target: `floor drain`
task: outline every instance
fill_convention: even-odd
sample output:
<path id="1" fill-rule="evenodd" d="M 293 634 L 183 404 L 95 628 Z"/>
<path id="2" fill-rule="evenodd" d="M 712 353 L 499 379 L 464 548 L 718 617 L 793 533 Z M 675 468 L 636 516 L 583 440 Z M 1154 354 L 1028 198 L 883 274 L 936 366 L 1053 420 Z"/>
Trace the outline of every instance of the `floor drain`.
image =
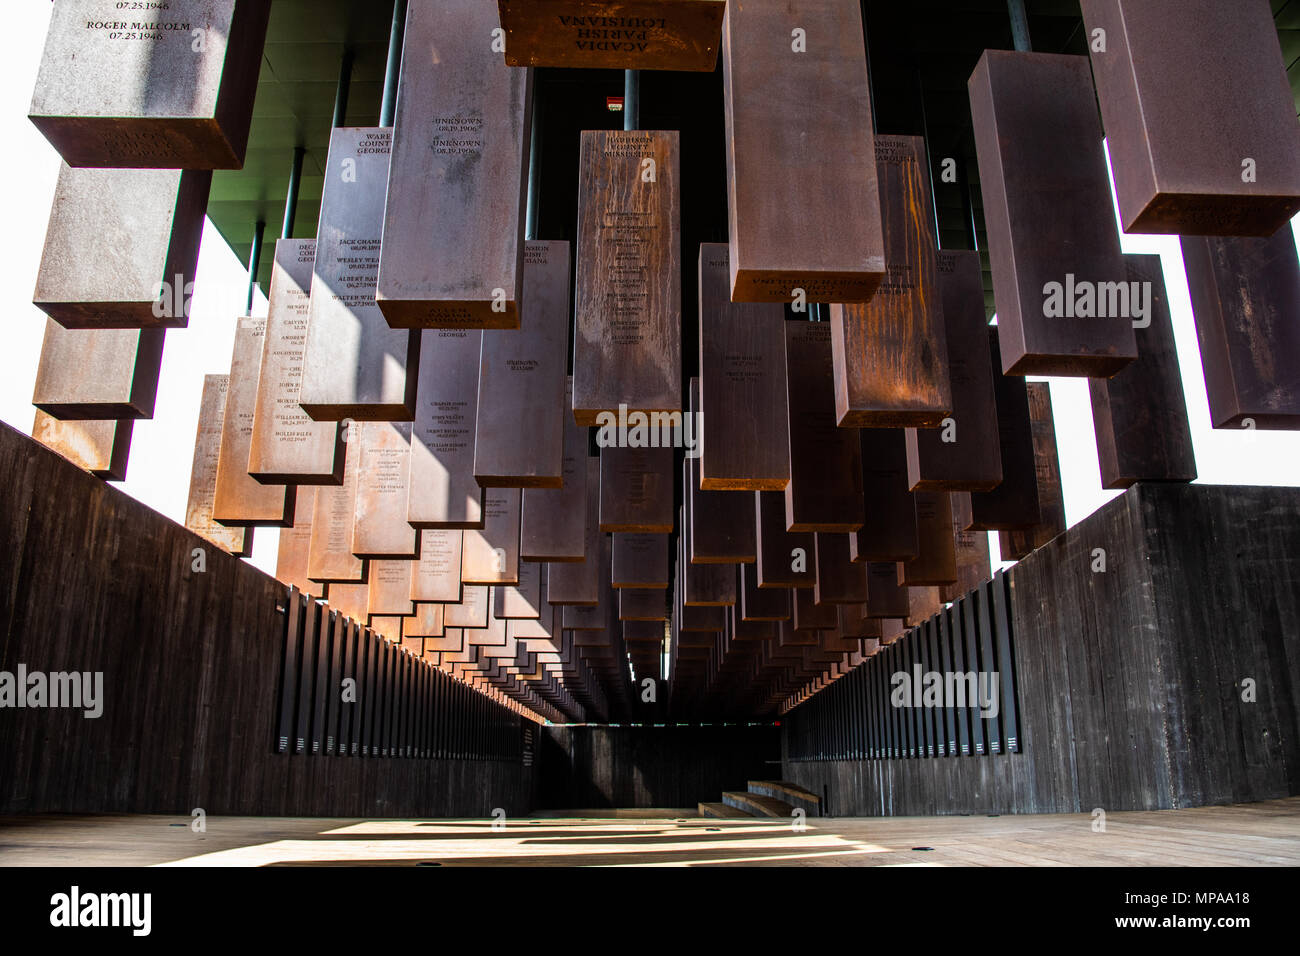
<path id="1" fill-rule="evenodd" d="M 924 846 L 910 848 L 914 851 L 922 852 L 923 851 L 932 851 L 934 847 Z"/>

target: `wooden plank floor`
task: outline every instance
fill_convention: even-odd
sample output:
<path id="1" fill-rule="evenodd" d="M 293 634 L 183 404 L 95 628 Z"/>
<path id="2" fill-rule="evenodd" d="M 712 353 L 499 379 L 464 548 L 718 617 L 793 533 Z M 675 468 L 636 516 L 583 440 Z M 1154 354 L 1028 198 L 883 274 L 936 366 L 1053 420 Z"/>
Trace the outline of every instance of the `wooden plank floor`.
<path id="1" fill-rule="evenodd" d="M 799 832 L 787 821 L 702 819 L 683 811 L 604 811 L 603 817 L 559 815 L 506 820 L 495 829 L 491 820 L 369 820 L 281 818 L 208 818 L 206 833 L 193 833 L 187 819 L 160 816 L 0 817 L 0 866 L 45 865 L 161 865 L 248 866 L 301 865 L 609 865 L 624 866 L 724 865 L 874 866 L 1057 865 L 1198 865 L 1231 866 L 1300 865 L 1300 797 L 1238 806 L 1108 814 L 1105 832 L 1094 832 L 1090 814 L 981 817 L 847 818 L 813 819 Z"/>

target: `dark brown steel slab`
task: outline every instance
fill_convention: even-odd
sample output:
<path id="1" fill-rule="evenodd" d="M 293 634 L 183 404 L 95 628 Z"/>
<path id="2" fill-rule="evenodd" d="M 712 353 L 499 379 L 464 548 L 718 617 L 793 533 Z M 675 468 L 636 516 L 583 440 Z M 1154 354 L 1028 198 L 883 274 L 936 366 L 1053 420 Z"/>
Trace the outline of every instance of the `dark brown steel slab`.
<path id="1" fill-rule="evenodd" d="M 1300 429 L 1300 321 L 1300 265 L 1292 228 L 1285 226 L 1269 239 L 1225 239 L 1182 237 L 1181 243 L 1208 394 L 1211 422 L 1215 428 L 1246 427 L 1248 418 L 1256 429 Z"/>
<path id="2" fill-rule="evenodd" d="M 31 434 L 33 438 L 55 451 L 81 468 L 108 481 L 125 481 L 134 420 L 110 421 L 61 421 L 38 409 L 35 413 Z"/>
<path id="3" fill-rule="evenodd" d="M 340 486 L 322 486 L 316 489 L 309 554 L 309 579 L 323 582 L 364 582 L 366 564 L 352 553 L 353 526 L 356 512 L 359 448 L 354 440 L 345 449 L 344 483 Z"/>
<path id="4" fill-rule="evenodd" d="M 605 575 L 603 564 L 604 537 L 599 529 L 600 485 L 600 459 L 586 458 L 586 483 L 584 560 L 576 562 L 547 563 L 547 600 L 552 604 L 563 605 L 567 604 L 596 605 L 600 599 L 601 582 Z"/>
<path id="5" fill-rule="evenodd" d="M 405 619 L 400 616 L 369 615 L 368 624 L 375 633 L 394 645 L 400 645 L 402 638 L 402 626 Z M 395 661 L 394 667 L 398 667 L 401 664 Z"/>
<path id="6" fill-rule="evenodd" d="M 860 433 L 865 509 L 865 520 L 862 528 L 850 536 L 850 554 L 854 562 L 880 561 L 885 562 L 910 560 L 920 554 L 914 496 L 908 489 L 906 438 L 902 429 L 863 429 Z"/>
<path id="7" fill-rule="evenodd" d="M 1272 10 L 1265 0 L 1225 3 L 1216 0 L 1082 0 L 1087 35 L 1105 30 L 1105 52 L 1090 44 L 1093 70 L 1125 232 L 1212 235 L 1271 236 L 1300 209 L 1300 133 L 1295 124 L 1296 111 Z M 1252 159 L 1255 176 L 1246 182 L 1242 162 Z"/>
<path id="8" fill-rule="evenodd" d="M 330 607 L 338 612 L 342 617 L 351 619 L 360 623 L 366 623 L 368 618 L 367 607 L 369 586 L 365 583 L 333 583 L 331 588 L 330 601 Z"/>
<path id="9" fill-rule="evenodd" d="M 614 588 L 667 588 L 669 581 L 669 535 L 660 534 L 614 533 L 611 542 L 611 583 Z"/>
<path id="10" fill-rule="evenodd" d="M 609 611 L 607 604 L 610 597 L 608 589 L 599 589 L 600 600 L 596 603 L 587 605 L 564 605 L 560 608 L 562 627 L 565 629 L 587 631 L 602 631 L 606 628 Z"/>
<path id="11" fill-rule="evenodd" d="M 469 630 L 483 629 L 489 626 L 490 596 L 488 586 L 471 586 L 467 585 L 462 588 L 462 600 L 458 603 L 449 603 L 444 605 L 444 624 L 447 629 L 455 628 Z"/>
<path id="12" fill-rule="evenodd" d="M 860 7 L 852 0 L 789 0 L 780 4 L 730 4 L 723 31 L 723 62 L 728 178 L 731 295 L 738 302 L 793 302 L 796 289 L 803 289 L 808 302 L 860 302 L 869 300 L 886 272 L 874 153 L 872 104 Z M 795 53 L 792 38 L 794 29 L 806 31 L 806 51 Z"/>
<path id="13" fill-rule="evenodd" d="M 1149 283 L 1152 291 L 1150 326 L 1136 330 L 1139 348 L 1139 359 L 1110 379 L 1089 379 L 1089 388 L 1103 488 L 1126 488 L 1140 480 L 1191 482 L 1198 477 L 1160 255 L 1125 255 L 1130 281 Z"/>
<path id="14" fill-rule="evenodd" d="M 757 552 L 755 524 L 750 517 L 753 502 L 750 493 L 742 491 L 707 491 L 701 489 L 701 459 L 687 452 L 683 466 L 685 495 L 689 497 L 687 513 L 692 523 L 689 560 L 694 563 L 752 563 L 756 561 Z M 698 421 L 697 413 L 700 407 L 700 379 L 693 376 L 690 380 L 689 409 L 692 420 Z"/>
<path id="15" fill-rule="evenodd" d="M 376 296 L 387 323 L 394 328 L 520 329 L 520 302 L 524 278 L 523 251 L 532 92 L 532 71 L 506 66 L 490 38 L 498 26 L 496 11 L 482 0 L 441 0 L 437 3 L 412 3 L 407 9 Z"/>
<path id="16" fill-rule="evenodd" d="M 716 564 L 694 564 L 688 560 L 690 549 L 690 521 L 688 512 L 680 515 L 683 530 L 678 539 L 679 549 L 677 560 L 682 572 L 682 593 L 684 606 L 706 606 L 735 605 L 737 598 L 735 566 Z"/>
<path id="17" fill-rule="evenodd" d="M 352 552 L 364 558 L 414 558 L 418 555 L 416 530 L 407 522 L 407 505 L 410 488 L 411 460 L 411 424 L 406 422 L 358 422 L 350 429 L 349 444 L 355 444 L 358 457 L 357 471 L 356 510 L 352 534 Z"/>
<path id="18" fill-rule="evenodd" d="M 792 622 L 782 622 L 774 651 L 783 648 L 797 648 L 815 645 L 817 641 L 817 630 L 809 629 L 800 630 L 794 627 Z M 826 606 L 833 610 L 832 606 Z"/>
<path id="19" fill-rule="evenodd" d="M 909 610 L 904 620 L 907 625 L 912 626 L 923 624 L 942 610 L 942 604 L 937 587 L 908 587 Z"/>
<path id="20" fill-rule="evenodd" d="M 413 562 L 408 560 L 376 560 L 369 563 L 368 584 L 367 614 L 371 616 L 406 616 L 414 613 L 414 606 L 410 599 L 410 582 Z"/>
<path id="21" fill-rule="evenodd" d="M 390 329 L 375 300 L 375 293 L 392 135 L 391 128 L 337 128 L 332 131 L 321 203 L 300 398 L 302 409 L 314 420 L 410 421 L 414 416 L 420 351 L 420 331 Z"/>
<path id="22" fill-rule="evenodd" d="M 881 619 L 881 630 L 880 643 L 887 646 L 894 643 L 905 634 L 905 625 L 902 618 L 892 618 L 890 619 Z"/>
<path id="23" fill-rule="evenodd" d="M 181 328 L 186 327 L 212 173 L 166 169 L 75 169 L 62 165 L 54 195 L 33 302 L 53 319 L 68 329 L 110 329 Z"/>
<path id="24" fill-rule="evenodd" d="M 909 586 L 951 585 L 957 582 L 957 564 L 954 526 L 949 493 L 941 492 L 918 491 L 914 493 L 916 508 L 919 549 L 919 557 L 899 564 L 899 583 Z"/>
<path id="25" fill-rule="evenodd" d="M 406 618 L 403 623 L 403 637 L 422 638 L 439 638 L 444 636 L 445 630 L 444 608 L 442 604 L 429 603 L 415 604 L 413 615 Z"/>
<path id="26" fill-rule="evenodd" d="M 831 306 L 832 340 L 836 420 L 841 427 L 935 427 L 953 411 L 947 367 L 948 355 L 936 262 L 934 216 L 924 140 L 918 137 L 876 136 L 875 147 L 885 245 L 886 276 L 869 303 Z"/>
<path id="27" fill-rule="evenodd" d="M 291 526 L 294 515 L 295 490 L 293 486 L 261 484 L 247 473 L 258 378 L 265 335 L 266 319 L 262 317 L 241 317 L 236 324 L 217 472 L 217 485 L 213 505 L 213 519 L 219 523 L 234 526 L 266 525 L 275 526 Z"/>
<path id="28" fill-rule="evenodd" d="M 621 629 L 624 641 L 630 645 L 645 643 L 661 645 L 664 638 L 664 629 L 660 620 L 627 620 L 622 623 Z M 633 648 L 629 646 L 629 653 Z"/>
<path id="29" fill-rule="evenodd" d="M 742 491 L 704 491 L 699 488 L 699 459 L 687 458 L 684 467 L 684 472 L 690 504 L 688 511 L 692 524 L 690 562 L 700 564 L 753 564 L 757 559 L 756 527 L 753 518 L 753 493 Z"/>
<path id="30" fill-rule="evenodd" d="M 185 527 L 232 554 L 245 557 L 251 552 L 254 529 L 225 527 L 216 523 L 212 517 L 212 507 L 216 489 L 217 471 L 229 380 L 229 374 L 204 375 L 185 521 Z"/>
<path id="31" fill-rule="evenodd" d="M 699 247 L 699 354 L 700 358 L 699 429 L 700 479 L 702 490 L 784 490 L 790 479 L 789 445 L 781 439 L 788 417 L 784 355 L 784 310 L 775 304 L 735 304 L 731 303 L 727 244 L 705 243 Z"/>
<path id="32" fill-rule="evenodd" d="M 482 331 L 433 330 L 423 334 L 416 412 L 412 433 L 410 496 L 408 500 L 407 521 L 419 528 L 473 528 L 482 526 L 482 490 L 473 475 L 479 371 Z"/>
<path id="33" fill-rule="evenodd" d="M 417 560 L 412 564 L 410 583 L 410 599 L 415 602 L 459 603 L 462 595 L 462 585 L 460 579 L 462 533 L 458 530 L 438 530 L 426 529 L 419 532 L 419 552 Z"/>
<path id="34" fill-rule="evenodd" d="M 876 620 L 863 617 L 866 610 L 865 604 L 840 604 L 835 606 L 838 620 L 836 631 L 845 639 L 857 639 L 869 637 L 875 630 Z"/>
<path id="35" fill-rule="evenodd" d="M 269 289 L 265 345 L 263 349 L 254 412 L 248 471 L 256 479 L 269 484 L 334 485 L 341 484 L 344 458 L 342 431 L 336 422 L 314 422 L 299 406 L 316 244 L 315 239 L 283 239 L 276 242 L 273 268 Z"/>
<path id="36" fill-rule="evenodd" d="M 586 427 L 605 423 L 597 420 L 603 411 L 615 418 L 625 404 L 627 413 L 681 412 L 681 283 L 678 158 L 678 132 L 614 131 L 583 131 L 581 137 L 576 285 L 576 332 L 573 367 L 575 421 Z"/>
<path id="37" fill-rule="evenodd" d="M 1066 530 L 1063 493 L 1049 384 L 1044 382 L 1030 382 L 1026 384 L 1030 413 L 1040 520 L 1033 528 L 999 534 L 1004 560 L 1018 560 L 1037 548 L 1041 547 Z"/>
<path id="38" fill-rule="evenodd" d="M 670 448 L 642 448 L 606 447 L 601 449 L 599 460 L 599 531 L 604 532 L 634 532 L 667 534 L 673 531 L 672 511 L 674 492 L 672 480 L 674 451 Z"/>
<path id="39" fill-rule="evenodd" d="M 495 488 L 485 490 L 483 497 L 484 528 L 480 530 L 468 528 L 462 532 L 462 559 L 461 580 L 466 584 L 519 584 L 520 489 Z"/>
<path id="40" fill-rule="evenodd" d="M 746 621 L 741 618 L 739 606 L 734 605 L 727 608 L 728 622 L 728 628 L 733 640 L 741 642 L 752 641 L 776 641 L 779 637 L 782 623 L 774 620 L 756 620 Z"/>
<path id="41" fill-rule="evenodd" d="M 438 638 L 425 638 L 425 651 L 426 659 L 432 653 L 438 655 L 437 664 L 451 663 L 442 659 L 443 653 L 460 653 L 465 646 L 464 629 L 446 626 L 446 608 L 444 608 L 444 627 L 442 636 Z"/>
<path id="42" fill-rule="evenodd" d="M 67 329 L 52 320 L 47 320 L 32 404 L 60 420 L 115 420 L 153 417 L 164 345 L 165 329 Z"/>
<path id="43" fill-rule="evenodd" d="M 527 619 L 538 620 L 543 612 L 542 589 L 542 566 L 538 564 L 520 563 L 518 571 L 519 580 L 517 585 L 502 585 L 493 587 L 494 617 L 505 620 Z"/>
<path id="44" fill-rule="evenodd" d="M 581 561 L 583 557 L 586 513 L 588 433 L 566 412 L 563 416 L 563 487 L 557 489 L 525 488 L 522 495 L 521 530 L 521 560 L 545 562 Z M 566 381 L 564 409 L 571 407 L 572 378 Z"/>
<path id="45" fill-rule="evenodd" d="M 506 33 L 505 62 L 513 66 L 526 66 L 607 69 L 713 71 L 716 65 L 725 0 L 498 0 L 499 22 Z"/>
<path id="46" fill-rule="evenodd" d="M 566 351 L 568 338 L 569 244 L 561 241 L 528 243 L 525 250 L 523 320 L 520 329 L 484 331 L 481 353 L 473 475 L 482 487 L 520 487 L 561 488 L 563 480 L 564 428 L 571 418 L 564 403 L 566 391 Z"/>
<path id="47" fill-rule="evenodd" d="M 867 617 L 876 618 L 905 618 L 909 611 L 908 589 L 898 583 L 898 567 L 897 563 L 872 562 L 867 565 L 868 588 Z"/>
<path id="48" fill-rule="evenodd" d="M 831 328 L 829 323 L 787 322 L 785 347 L 789 414 L 787 432 L 793 476 L 785 491 L 786 531 L 845 533 L 858 530 L 865 523 L 860 438 L 854 429 L 837 427 L 835 412 L 835 391 L 832 370 Z"/>
<path id="49" fill-rule="evenodd" d="M 986 50 L 968 83 L 995 296 L 1002 335 L 1001 368 L 1004 373 L 1023 375 L 1111 376 L 1136 358 L 1137 352 L 1130 316 L 1112 314 L 1117 297 L 1103 291 L 1125 281 L 1126 275 L 1113 216 L 1102 136 L 1088 61 L 1080 56 Z M 1062 313 L 1049 315 L 1048 284 L 1057 283 Z M 1082 314 L 1075 306 L 1085 303 L 1084 289 L 1091 292 L 1092 305 Z M 1096 314 L 1097 299 L 1106 299 L 1107 318 Z"/>
<path id="50" fill-rule="evenodd" d="M 617 590 L 619 621 L 652 621 L 656 622 L 668 620 L 667 599 L 666 589 L 625 588 Z"/>
<path id="51" fill-rule="evenodd" d="M 821 603 L 816 601 L 815 589 L 793 589 L 793 627 L 800 631 L 834 629 L 839 625 L 835 604 L 829 602 Z"/>
<path id="52" fill-rule="evenodd" d="M 792 533 L 785 530 L 786 524 L 784 494 L 777 492 L 754 492 L 754 501 L 757 559 L 756 563 L 757 583 L 760 588 L 813 588 L 815 581 L 814 535 L 810 533 Z M 795 570 L 795 565 L 801 559 L 803 570 Z"/>
<path id="53" fill-rule="evenodd" d="M 294 586 L 304 593 L 319 598 L 326 595 L 327 586 L 313 581 L 308 577 L 311 531 L 315 507 L 315 488 L 304 487 L 297 490 L 294 522 L 292 526 L 280 529 L 279 536 L 275 577 L 283 583 Z"/>
<path id="54" fill-rule="evenodd" d="M 515 642 L 518 652 L 528 653 L 528 645 L 533 644 L 553 647 L 560 639 L 559 635 L 560 609 L 553 606 L 543 604 L 540 608 L 539 616 L 535 618 L 517 618 L 507 619 L 507 635 L 508 643 Z M 502 590 L 494 587 L 494 593 Z"/>
<path id="55" fill-rule="evenodd" d="M 867 599 L 867 585 L 866 564 L 851 561 L 849 542 L 852 535 L 818 533 L 815 537 L 816 579 L 813 595 L 816 605 L 864 603 Z"/>
<path id="56" fill-rule="evenodd" d="M 1024 379 L 998 373 L 998 327 L 990 327 L 989 332 L 1003 476 L 1003 482 L 991 492 L 971 493 L 973 530 L 1009 530 L 1031 527 L 1038 523 L 1040 517 L 1028 399 Z"/>
<path id="57" fill-rule="evenodd" d="M 721 631 L 724 625 L 725 613 L 723 605 L 709 606 L 683 605 L 681 609 L 680 628 L 682 632 L 716 632 Z"/>
<path id="58" fill-rule="evenodd" d="M 790 589 L 759 588 L 757 581 L 757 569 L 755 564 L 740 564 L 738 568 L 738 604 L 740 611 L 740 616 L 743 621 L 782 621 L 791 619 L 792 611 Z"/>
<path id="59" fill-rule="evenodd" d="M 964 530 L 972 519 L 969 495 L 958 493 L 949 494 L 954 531 L 954 542 L 958 583 L 940 588 L 942 600 L 946 602 L 956 601 L 992 577 L 989 537 L 986 532 Z"/>
<path id="60" fill-rule="evenodd" d="M 99 0 L 62 0 L 54 6 L 28 117 L 70 165 L 92 167 L 239 169 L 243 166 L 271 4 L 269 0 L 171 0 L 163 4 L 120 4 Z M 199 49 L 195 30 L 204 41 Z"/>
<path id="61" fill-rule="evenodd" d="M 991 364 L 985 359 L 987 332 L 982 270 L 978 251 L 939 251 L 937 255 L 938 279 L 947 354 L 953 413 L 938 429 L 907 429 L 907 466 L 909 487 L 914 490 L 987 491 L 997 487 L 1002 477 Z"/>

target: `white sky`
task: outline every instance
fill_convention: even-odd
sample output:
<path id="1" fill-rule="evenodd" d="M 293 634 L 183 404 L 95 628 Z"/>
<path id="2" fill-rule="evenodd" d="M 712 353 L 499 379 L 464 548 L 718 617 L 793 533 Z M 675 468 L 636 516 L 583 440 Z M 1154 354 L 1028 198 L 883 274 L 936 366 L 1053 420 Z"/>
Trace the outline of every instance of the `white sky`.
<path id="1" fill-rule="evenodd" d="M 6 6 L 8 34 L 28 40 L 8 45 L 0 90 L 0 126 L 5 146 L 0 151 L 0 182 L 4 182 L 6 229 L 0 232 L 0 260 L 7 265 L 0 287 L 0 309 L 5 315 L 5 375 L 0 376 L 0 419 L 29 435 L 34 412 L 31 399 L 46 317 L 31 302 L 59 164 L 58 156 L 26 118 L 51 9 L 49 0 L 24 0 Z M 127 480 L 117 487 L 172 519 L 183 522 L 203 375 L 228 371 L 236 317 L 243 313 L 247 286 L 246 269 L 209 225 L 205 228 L 189 328 L 167 332 L 155 419 L 135 423 Z M 1300 433 L 1212 430 L 1178 237 L 1122 236 L 1123 251 L 1161 254 L 1200 479 L 1202 483 L 1300 485 Z M 1072 526 L 1119 493 L 1101 489 L 1086 379 L 1055 378 L 1050 380 L 1067 519 Z M 274 574 L 278 531 L 258 528 L 251 563 Z M 265 315 L 266 303 L 260 292 L 253 311 Z M 1000 564 L 995 534 L 991 542 L 995 568 Z"/>

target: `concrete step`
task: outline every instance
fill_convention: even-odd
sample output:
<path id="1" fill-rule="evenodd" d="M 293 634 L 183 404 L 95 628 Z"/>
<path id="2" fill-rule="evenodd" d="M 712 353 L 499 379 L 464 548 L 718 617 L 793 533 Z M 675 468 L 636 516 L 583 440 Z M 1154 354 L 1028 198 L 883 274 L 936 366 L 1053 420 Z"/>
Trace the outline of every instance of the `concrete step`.
<path id="1" fill-rule="evenodd" d="M 714 818 L 752 818 L 752 814 L 744 810 L 723 803 L 702 802 L 698 803 L 698 812 L 700 816 Z"/>
<path id="2" fill-rule="evenodd" d="M 796 808 L 802 808 L 808 816 L 823 816 L 821 797 L 795 784 L 783 781 L 759 781 L 751 780 L 746 783 L 750 793 L 774 798 L 785 802 Z"/>
<path id="3" fill-rule="evenodd" d="M 791 818 L 795 808 L 790 804 L 775 798 L 747 792 L 732 791 L 722 793 L 723 802 L 727 805 L 744 811 L 753 816 L 760 817 L 766 817 Z"/>

